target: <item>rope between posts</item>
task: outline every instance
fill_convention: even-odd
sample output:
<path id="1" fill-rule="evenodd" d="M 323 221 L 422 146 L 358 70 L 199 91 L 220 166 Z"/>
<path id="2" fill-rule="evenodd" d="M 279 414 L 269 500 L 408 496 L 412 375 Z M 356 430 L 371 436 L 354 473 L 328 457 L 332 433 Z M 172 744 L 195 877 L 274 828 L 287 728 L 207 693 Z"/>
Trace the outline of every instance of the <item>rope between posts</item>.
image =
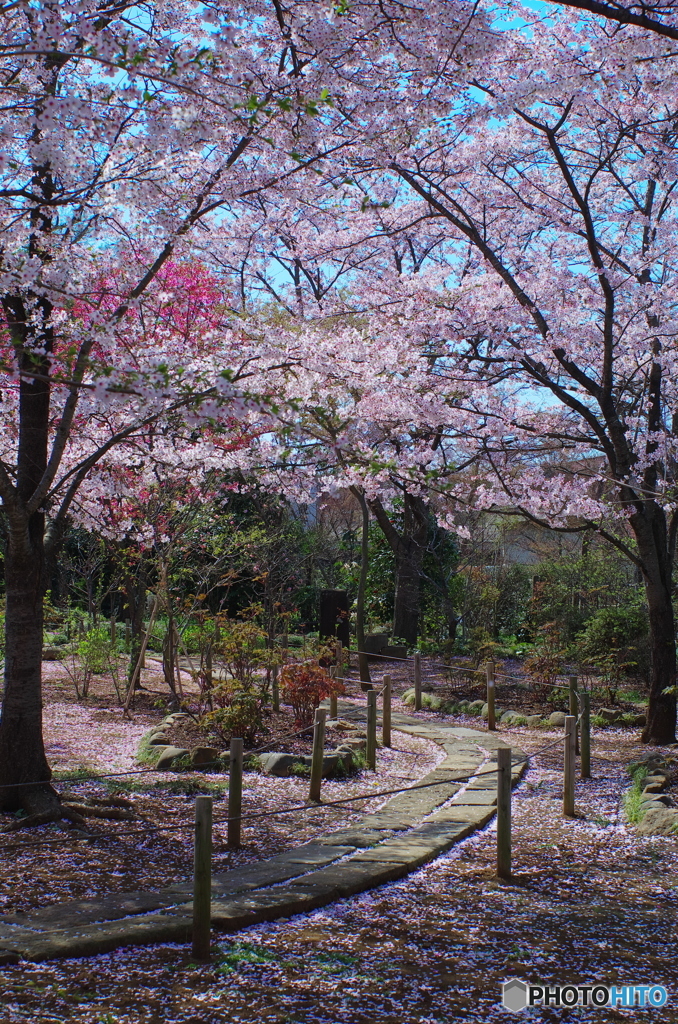
<path id="1" fill-rule="evenodd" d="M 227 825 L 231 820 L 252 821 L 263 818 L 276 817 L 300 811 L 316 811 L 338 806 L 343 806 L 359 801 L 417 791 L 447 784 L 445 780 L 438 779 L 430 782 L 384 790 L 378 790 L 315 804 L 295 804 L 275 810 L 244 813 L 235 818 L 228 817 L 215 820 L 214 825 Z M 564 742 L 564 737 L 559 737 L 556 741 L 515 760 L 512 758 L 512 767 L 528 762 L 542 753 Z M 15 843 L 0 847 L 0 852 L 16 848 L 25 848 L 42 845 L 49 845 L 72 838 L 64 836 L 64 840 L 58 839 L 44 840 L 28 844 Z M 495 774 L 499 771 L 497 767 L 450 780 L 454 783 L 466 783 L 479 776 L 485 777 Z M 176 825 L 159 826 L 158 831 L 162 833 L 184 831 L 193 827 L 193 823 Z M 88 834 L 81 834 L 73 838 L 80 839 L 107 839 L 108 835 Z M 127 829 L 124 835 L 133 835 L 148 834 L 148 830 L 134 829 Z"/>

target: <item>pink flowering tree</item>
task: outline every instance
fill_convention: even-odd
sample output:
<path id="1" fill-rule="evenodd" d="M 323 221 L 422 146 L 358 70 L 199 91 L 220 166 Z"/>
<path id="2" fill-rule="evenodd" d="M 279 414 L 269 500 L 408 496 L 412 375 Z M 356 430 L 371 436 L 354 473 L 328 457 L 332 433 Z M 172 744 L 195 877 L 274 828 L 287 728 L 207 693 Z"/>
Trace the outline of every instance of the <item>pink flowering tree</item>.
<path id="1" fill-rule="evenodd" d="M 501 59 L 476 76 L 468 100 L 443 122 L 428 125 L 404 144 L 394 133 L 383 167 L 386 181 L 403 183 L 402 201 L 393 205 L 390 232 L 403 230 L 405 204 L 415 202 L 419 236 L 445 229 L 450 245 L 447 282 L 432 289 L 419 314 L 421 337 L 457 408 L 448 432 L 450 457 L 482 464 L 482 472 L 459 474 L 454 484 L 475 507 L 517 512 L 551 528 L 596 530 L 638 567 L 644 581 L 650 619 L 652 662 L 648 722 L 643 736 L 648 742 L 669 743 L 676 737 L 676 655 L 673 605 L 675 552 L 677 535 L 678 397 L 675 335 L 678 240 L 675 224 L 676 165 L 675 118 L 659 85 L 658 54 L 667 48 L 664 41 L 643 41 L 653 60 L 634 61 L 639 32 L 611 35 L 592 22 L 561 14 L 550 33 L 511 32 Z"/>
<path id="2" fill-rule="evenodd" d="M 0 290 L 3 318 L 3 407 L 6 417 L 0 491 L 7 528 L 6 573 L 6 666 L 0 737 L 0 809 L 23 807 L 42 821 L 61 812 L 44 754 L 41 726 L 41 644 L 45 562 L 59 538 L 59 525 L 99 459 L 140 430 L 189 407 L 197 423 L 240 401 L 230 372 L 232 358 L 191 350 L 188 368 L 184 363 L 176 325 L 158 324 L 147 343 L 147 296 L 168 261 L 188 262 L 196 252 L 218 255 L 225 229 L 256 196 L 325 170 L 331 158 L 361 141 L 364 124 L 374 123 L 412 80 L 414 103 L 423 115 L 430 104 L 426 83 L 453 90 L 462 63 L 466 66 L 493 44 L 486 17 L 469 18 L 466 3 L 430 0 L 415 10 L 394 0 L 367 0 L 330 9 L 318 0 L 280 4 L 263 0 L 232 5 L 156 2 L 150 5 L 89 0 L 42 0 L 5 5 L 0 11 L 0 89 L 3 111 L 0 165 Z M 103 301 L 100 287 L 122 263 L 125 270 Z M 383 76 L 391 74 L 394 89 L 383 92 Z M 235 329 L 227 331 L 227 347 L 238 339 Z"/>

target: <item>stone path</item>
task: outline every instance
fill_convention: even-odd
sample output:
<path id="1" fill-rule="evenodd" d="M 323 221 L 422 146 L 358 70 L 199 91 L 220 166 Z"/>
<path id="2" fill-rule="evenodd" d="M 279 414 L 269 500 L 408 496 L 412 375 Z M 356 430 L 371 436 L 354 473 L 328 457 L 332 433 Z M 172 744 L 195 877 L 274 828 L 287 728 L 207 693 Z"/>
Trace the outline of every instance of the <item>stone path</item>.
<path id="1" fill-rule="evenodd" d="M 213 875 L 212 924 L 217 931 L 231 932 L 257 923 L 302 913 L 400 878 L 443 853 L 453 845 L 487 823 L 494 814 L 496 799 L 496 748 L 506 745 L 497 735 L 393 713 L 392 728 L 436 742 L 447 752 L 443 763 L 413 785 L 430 784 L 427 788 L 403 791 L 387 801 L 382 808 L 345 828 L 328 833 L 312 842 L 260 862 Z M 96 955 L 123 946 L 190 941 L 192 928 L 191 882 L 152 892 L 134 892 L 96 899 L 67 901 L 22 915 L 0 917 L 0 964 Z M 522 752 L 514 749 L 513 783 L 519 779 L 525 767 Z M 354 705 L 347 705 L 339 711 L 354 712 Z"/>

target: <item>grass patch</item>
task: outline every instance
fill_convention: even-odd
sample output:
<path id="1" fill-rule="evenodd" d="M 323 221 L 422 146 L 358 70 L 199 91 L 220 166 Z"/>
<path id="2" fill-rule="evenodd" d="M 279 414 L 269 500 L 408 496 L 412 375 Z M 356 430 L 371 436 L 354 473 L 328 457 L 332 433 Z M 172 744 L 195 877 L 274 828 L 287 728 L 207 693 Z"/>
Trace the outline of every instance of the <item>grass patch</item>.
<path id="1" fill-rule="evenodd" d="M 236 941 L 226 948 L 221 947 L 215 957 L 218 970 L 223 973 L 231 973 L 246 964 L 266 964 L 276 960 L 275 955 L 259 945 L 245 941 Z"/>
<path id="2" fill-rule="evenodd" d="M 160 754 L 160 748 L 150 745 L 150 736 L 146 733 L 140 741 L 136 757 L 137 762 L 142 765 L 148 767 L 155 767 Z"/>
<path id="3" fill-rule="evenodd" d="M 76 768 L 78 769 L 56 770 L 53 774 L 53 781 L 60 782 L 69 782 L 90 781 L 96 779 L 101 773 L 93 769 L 85 768 Z"/>
<path id="4" fill-rule="evenodd" d="M 644 780 L 648 774 L 648 768 L 642 765 L 634 765 L 630 772 L 633 780 L 632 786 L 625 795 L 624 800 L 624 808 L 626 816 L 629 822 L 636 824 L 641 820 L 642 814 L 641 810 L 642 786 Z"/>

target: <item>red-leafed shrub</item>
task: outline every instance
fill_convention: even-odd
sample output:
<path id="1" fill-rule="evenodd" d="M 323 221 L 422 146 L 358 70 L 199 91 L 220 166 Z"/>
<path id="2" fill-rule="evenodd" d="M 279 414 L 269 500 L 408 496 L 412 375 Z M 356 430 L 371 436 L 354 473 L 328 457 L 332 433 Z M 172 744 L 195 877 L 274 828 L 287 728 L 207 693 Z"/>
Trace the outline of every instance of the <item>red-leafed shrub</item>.
<path id="1" fill-rule="evenodd" d="M 282 671 L 280 681 L 280 690 L 284 701 L 293 707 L 296 727 L 303 728 L 313 723 L 315 711 L 323 700 L 329 697 L 342 695 L 346 692 L 343 683 L 330 677 L 324 669 L 313 663 L 287 665 Z"/>

